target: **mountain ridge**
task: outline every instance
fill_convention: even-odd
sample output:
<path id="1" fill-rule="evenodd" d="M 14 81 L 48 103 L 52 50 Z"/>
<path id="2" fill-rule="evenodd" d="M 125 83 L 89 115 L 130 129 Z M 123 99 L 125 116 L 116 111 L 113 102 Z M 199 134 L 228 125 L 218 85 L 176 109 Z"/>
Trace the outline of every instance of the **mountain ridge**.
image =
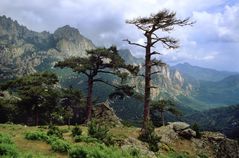
<path id="1" fill-rule="evenodd" d="M 239 74 L 238 72 L 222 71 L 217 70 L 209 68 L 207 68 L 196 66 L 191 65 L 188 63 L 180 63 L 171 67 L 174 69 L 178 69 L 179 70 L 186 75 L 188 75 L 196 79 L 206 81 L 218 81 L 223 79 L 227 77 L 232 75 Z"/>

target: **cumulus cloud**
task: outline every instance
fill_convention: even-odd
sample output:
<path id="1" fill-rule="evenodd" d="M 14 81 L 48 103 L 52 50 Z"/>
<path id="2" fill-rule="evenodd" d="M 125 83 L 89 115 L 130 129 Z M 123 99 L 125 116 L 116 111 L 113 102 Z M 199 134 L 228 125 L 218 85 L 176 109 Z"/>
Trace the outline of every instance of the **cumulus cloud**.
<path id="1" fill-rule="evenodd" d="M 142 49 L 133 47 L 122 41 L 127 38 L 136 42 L 144 43 L 143 34 L 132 25 L 125 24 L 125 20 L 141 16 L 147 16 L 160 10 L 166 8 L 177 12 L 177 16 L 180 18 L 190 17 L 197 22 L 193 27 L 177 28 L 175 32 L 170 34 L 180 40 L 181 46 L 179 50 L 166 50 L 159 46 L 157 49 L 164 54 L 163 59 L 170 63 L 187 62 L 198 65 L 221 69 L 238 71 L 239 64 L 232 64 L 235 59 L 239 57 L 238 53 L 239 25 L 239 2 L 236 0 L 215 0 L 211 1 L 205 0 L 175 0 L 121 0 L 117 1 L 107 0 L 42 0 L 0 0 L 0 14 L 8 16 L 22 24 L 33 30 L 40 31 L 46 30 L 53 32 L 59 27 L 68 24 L 78 28 L 82 34 L 91 39 L 98 46 L 115 44 L 121 48 L 130 48 L 135 55 L 144 56 Z"/>

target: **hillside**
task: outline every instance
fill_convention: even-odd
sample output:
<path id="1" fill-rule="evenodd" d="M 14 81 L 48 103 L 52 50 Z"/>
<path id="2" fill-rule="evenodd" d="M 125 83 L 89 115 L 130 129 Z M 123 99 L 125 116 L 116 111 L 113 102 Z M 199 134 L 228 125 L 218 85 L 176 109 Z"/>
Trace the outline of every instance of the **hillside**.
<path id="1" fill-rule="evenodd" d="M 239 105 L 235 105 L 233 106 L 225 107 L 213 109 L 201 112 L 198 112 L 184 117 L 183 119 L 186 121 L 192 123 L 190 124 L 196 123 L 200 126 L 202 130 L 217 131 L 219 131 L 227 135 L 228 137 L 233 138 L 239 138 Z"/>
<path id="2" fill-rule="evenodd" d="M 87 127 L 81 125 L 82 132 L 80 141 L 75 142 L 76 138 L 73 137 L 71 131 L 74 127 L 58 126 L 63 133 L 63 138 L 56 138 L 52 139 L 52 136 L 47 135 L 48 128 L 47 126 L 31 127 L 19 125 L 1 124 L 0 127 L 0 146 L 4 145 L 9 152 L 8 155 L 16 155 L 23 158 L 34 157 L 64 158 L 69 157 L 73 157 L 73 152 L 76 157 L 88 158 L 84 155 L 86 154 L 93 157 L 93 155 L 99 157 L 122 158 L 122 157 L 129 158 L 174 158 L 178 157 L 183 158 L 192 158 L 196 157 L 205 158 L 222 158 L 229 155 L 232 158 L 236 158 L 239 154 L 237 142 L 226 138 L 221 133 L 203 132 L 201 138 L 194 138 L 196 137 L 188 138 L 179 134 L 182 127 L 179 123 L 173 123 L 167 126 L 156 129 L 156 133 L 161 136 L 160 147 L 160 151 L 156 153 L 149 150 L 147 144 L 144 143 L 137 139 L 140 129 L 133 127 L 127 127 L 113 128 L 109 131 L 113 136 L 116 143 L 114 146 L 101 144 L 98 140 L 88 135 Z M 69 149 L 68 154 L 65 149 Z M 2 155 L 5 155 L 4 150 Z M 177 126 L 177 132 L 175 130 Z M 45 141 L 46 137 L 48 141 Z M 8 145 L 12 148 L 7 147 Z M 53 143 L 48 143 L 50 141 Z"/>

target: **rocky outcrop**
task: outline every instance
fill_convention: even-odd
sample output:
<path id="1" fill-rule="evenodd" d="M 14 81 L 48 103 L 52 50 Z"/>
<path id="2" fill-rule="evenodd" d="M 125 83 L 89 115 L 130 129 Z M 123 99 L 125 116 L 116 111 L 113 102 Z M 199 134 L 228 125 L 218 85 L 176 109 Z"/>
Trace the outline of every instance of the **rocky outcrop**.
<path id="1" fill-rule="evenodd" d="M 203 134 L 203 138 L 201 138 L 205 141 L 207 141 L 213 146 L 215 157 L 218 158 L 238 158 L 239 156 L 239 145 L 237 141 L 235 140 L 230 139 L 226 138 L 223 134 L 215 132 L 204 132 Z"/>
<path id="2" fill-rule="evenodd" d="M 65 26 L 60 28 L 59 28 L 55 31 L 53 35 L 56 42 L 56 49 L 62 52 L 66 52 L 64 53 L 68 56 L 82 56 L 82 57 L 86 56 L 85 50 L 88 50 L 94 48 L 94 46 L 92 42 L 81 35 L 78 29 L 71 27 L 68 25 Z"/>
<path id="3" fill-rule="evenodd" d="M 96 122 L 99 122 L 108 126 L 109 127 L 122 127 L 122 125 L 121 121 L 116 115 L 113 109 L 110 107 L 109 102 L 105 101 L 107 102 L 100 103 L 95 106 L 94 107 L 92 113 L 92 117 L 98 121 Z"/>
<path id="4" fill-rule="evenodd" d="M 226 138 L 226 136 L 220 133 L 214 132 L 202 132 L 202 137 L 200 138 L 196 138 L 196 133 L 190 127 L 187 123 L 181 122 L 172 122 L 174 123 L 169 123 L 169 125 L 161 127 L 156 129 L 156 133 L 160 136 L 161 136 L 161 152 L 164 152 L 169 150 L 173 150 L 179 152 L 186 152 L 190 155 L 196 157 L 200 155 L 204 155 L 211 158 L 238 158 L 239 156 L 239 146 L 237 141 L 235 140 L 230 139 Z"/>
<path id="5" fill-rule="evenodd" d="M 137 139 L 132 137 L 127 137 L 129 138 L 124 139 L 120 147 L 124 150 L 135 149 L 139 150 L 143 156 L 143 157 L 156 158 L 157 158 L 157 157 L 154 152 L 150 151 L 148 148 L 148 144 Z"/>

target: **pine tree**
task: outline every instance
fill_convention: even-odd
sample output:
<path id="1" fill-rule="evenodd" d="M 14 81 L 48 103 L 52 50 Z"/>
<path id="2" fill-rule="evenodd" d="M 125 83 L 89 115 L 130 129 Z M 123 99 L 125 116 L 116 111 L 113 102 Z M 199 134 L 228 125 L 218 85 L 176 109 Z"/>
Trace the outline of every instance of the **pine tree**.
<path id="1" fill-rule="evenodd" d="M 120 77 L 125 77 L 125 75 L 121 75 L 126 73 L 127 72 L 122 72 L 122 70 L 127 70 L 128 74 L 130 73 L 135 74 L 137 73 L 139 69 L 137 66 L 129 65 L 125 64 L 124 60 L 119 56 L 118 52 L 116 47 L 113 46 L 109 48 L 98 48 L 86 51 L 88 56 L 86 57 L 75 57 L 67 59 L 63 61 L 58 62 L 55 66 L 58 67 L 63 68 L 67 67 L 73 69 L 73 71 L 83 74 L 87 77 L 87 87 L 88 85 L 87 100 L 86 102 L 87 106 L 87 115 L 86 122 L 90 121 L 91 120 L 92 110 L 93 104 L 92 106 L 93 86 L 95 82 L 98 82 L 104 83 L 111 86 L 112 86 L 116 88 L 120 88 L 120 86 L 118 86 L 114 85 L 107 81 L 101 78 L 99 78 L 99 74 L 107 74 L 116 75 Z M 126 86 L 121 87 L 122 88 Z M 126 87 L 129 88 L 131 87 Z"/>
<path id="2" fill-rule="evenodd" d="M 54 108 L 53 106 L 56 106 L 57 102 L 56 97 L 57 99 L 57 93 L 54 88 L 54 86 L 58 83 L 58 79 L 56 75 L 52 73 L 44 72 L 42 73 L 36 73 L 21 77 L 9 81 L 5 83 L 0 86 L 2 90 L 8 90 L 12 93 L 16 94 L 20 99 L 19 103 L 18 104 L 21 115 L 27 115 L 26 118 L 29 117 L 32 112 L 34 113 L 35 121 L 35 125 L 38 125 L 39 121 L 39 117 L 40 113 L 44 114 L 49 115 Z"/>
<path id="3" fill-rule="evenodd" d="M 150 101 L 150 89 L 152 88 L 156 88 L 151 86 L 151 77 L 152 75 L 160 72 L 161 71 L 152 72 L 152 67 L 155 66 L 163 66 L 165 65 L 162 61 L 155 58 L 152 59 L 152 56 L 159 55 L 161 55 L 161 53 L 153 50 L 155 47 L 157 43 L 161 43 L 165 48 L 170 49 L 175 49 L 179 47 L 178 42 L 179 41 L 169 36 L 165 36 L 165 32 L 171 32 L 174 28 L 174 26 L 182 26 L 191 25 L 194 23 L 190 22 L 189 23 L 189 18 L 183 19 L 184 20 L 178 19 L 176 17 L 176 13 L 168 11 L 169 10 L 162 10 L 164 11 L 160 11 L 156 14 L 152 14 L 148 17 L 141 17 L 131 20 L 127 20 L 126 23 L 135 25 L 139 30 L 143 31 L 143 34 L 146 40 L 145 45 L 138 43 L 132 42 L 126 38 L 125 42 L 126 40 L 130 45 L 134 45 L 143 48 L 145 51 L 145 72 L 144 76 L 145 80 L 144 103 L 144 112 L 143 129 L 145 129 L 150 118 L 149 115 L 150 105 L 149 107 Z M 160 36 L 160 32 L 161 30 L 161 34 Z"/>
<path id="4" fill-rule="evenodd" d="M 165 112 L 169 112 L 172 113 L 172 114 L 177 116 L 181 114 L 178 110 L 177 111 L 176 105 L 173 101 L 169 100 L 158 100 L 156 101 L 152 101 L 150 104 L 151 110 L 155 111 L 159 111 L 160 112 L 160 116 L 162 121 L 163 126 L 165 126 L 165 122 L 164 115 Z"/>

